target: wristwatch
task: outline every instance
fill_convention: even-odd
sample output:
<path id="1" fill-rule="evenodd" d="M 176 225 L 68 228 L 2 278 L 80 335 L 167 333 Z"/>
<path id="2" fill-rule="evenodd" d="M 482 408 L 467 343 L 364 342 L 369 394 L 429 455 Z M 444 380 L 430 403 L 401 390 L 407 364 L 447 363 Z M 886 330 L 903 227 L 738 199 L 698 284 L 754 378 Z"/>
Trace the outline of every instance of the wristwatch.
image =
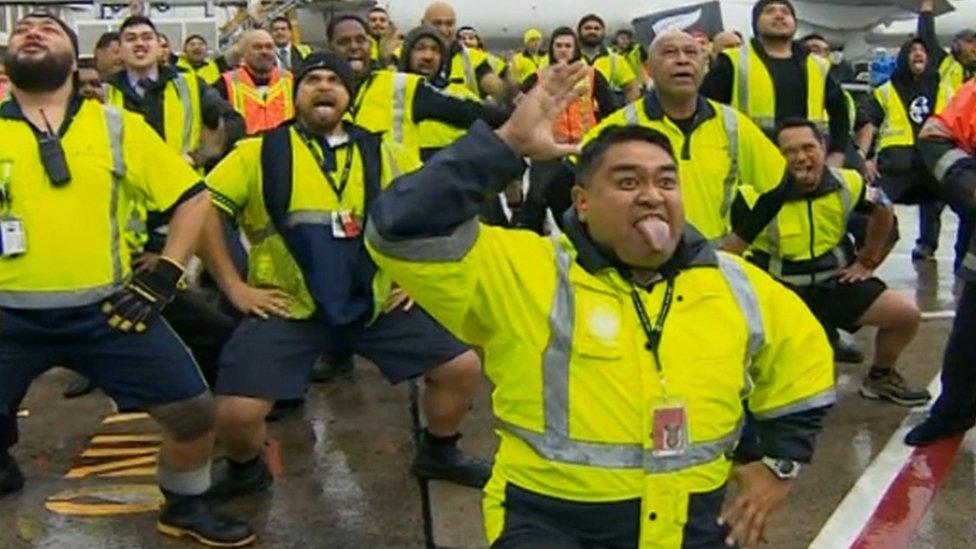
<path id="1" fill-rule="evenodd" d="M 788 480 L 797 478 L 801 468 L 801 464 L 797 462 L 790 460 L 767 457 L 763 457 L 761 461 L 766 467 L 770 469 L 772 473 L 782 480 Z"/>

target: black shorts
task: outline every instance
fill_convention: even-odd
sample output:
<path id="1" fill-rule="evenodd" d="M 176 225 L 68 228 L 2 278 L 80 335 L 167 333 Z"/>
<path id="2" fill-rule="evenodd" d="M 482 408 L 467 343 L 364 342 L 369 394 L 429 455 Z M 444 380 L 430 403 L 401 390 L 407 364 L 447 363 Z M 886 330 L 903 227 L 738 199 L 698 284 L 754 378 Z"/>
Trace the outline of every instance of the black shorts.
<path id="1" fill-rule="evenodd" d="M 390 383 L 396 383 L 419 375 L 464 353 L 468 348 L 438 324 L 421 308 L 415 306 L 409 311 L 398 310 L 380 316 L 374 323 L 366 327 L 335 329 L 315 321 L 291 320 L 277 318 L 266 320 L 248 318 L 238 328 L 222 352 L 215 394 L 233 395 L 275 400 L 300 398 L 305 392 L 315 361 L 322 355 L 351 351 L 373 361 Z"/>
<path id="2" fill-rule="evenodd" d="M 791 287 L 798 294 L 829 333 L 838 328 L 854 334 L 861 326 L 857 322 L 888 287 L 879 279 L 875 278 L 853 283 L 841 283 L 836 278 L 828 281 L 807 286 Z"/>
<path id="3" fill-rule="evenodd" d="M 32 380 L 53 366 L 66 364 L 88 377 L 117 403 L 119 409 L 142 409 L 192 398 L 207 391 L 207 385 L 189 350 L 162 317 L 149 323 L 147 331 L 141 334 L 123 333 L 109 327 L 99 304 L 82 307 L 39 310 L 0 309 L 0 415 L 5 413 L 20 402 Z"/>

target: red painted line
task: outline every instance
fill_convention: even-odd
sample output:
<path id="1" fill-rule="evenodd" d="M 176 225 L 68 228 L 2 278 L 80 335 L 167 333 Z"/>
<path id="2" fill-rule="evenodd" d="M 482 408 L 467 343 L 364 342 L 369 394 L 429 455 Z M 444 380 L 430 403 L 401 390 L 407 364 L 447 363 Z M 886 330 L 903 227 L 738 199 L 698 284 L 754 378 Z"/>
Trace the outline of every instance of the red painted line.
<path id="1" fill-rule="evenodd" d="M 960 435 L 932 445 L 915 449 L 885 493 L 882 499 L 857 539 L 850 549 L 886 549 L 907 548 L 918 525 L 932 503 L 942 481 L 948 473 L 964 436 Z"/>
<path id="2" fill-rule="evenodd" d="M 278 440 L 269 438 L 265 445 L 265 453 L 264 458 L 271 473 L 275 478 L 282 476 L 284 473 L 283 463 L 281 458 Z"/>

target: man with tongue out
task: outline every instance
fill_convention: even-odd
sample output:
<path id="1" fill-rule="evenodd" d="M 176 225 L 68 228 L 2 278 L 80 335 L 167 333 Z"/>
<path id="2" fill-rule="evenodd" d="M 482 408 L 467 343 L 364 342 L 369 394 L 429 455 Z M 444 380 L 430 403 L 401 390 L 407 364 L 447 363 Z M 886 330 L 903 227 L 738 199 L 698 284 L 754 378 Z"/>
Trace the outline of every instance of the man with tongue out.
<path id="1" fill-rule="evenodd" d="M 610 127 L 581 150 L 572 208 L 566 212 L 562 233 L 551 237 L 479 224 L 476 216 L 483 197 L 496 193 L 525 170 L 524 156 L 543 161 L 579 152 L 577 145 L 557 144 L 551 123 L 580 92 L 575 87 L 587 69 L 579 62 L 549 66 L 506 124 L 494 132 L 481 122 L 419 169 L 399 179 L 375 201 L 366 230 L 367 245 L 377 264 L 458 338 L 484 348 L 486 373 L 495 385 L 492 402 L 500 443 L 483 504 L 487 540 L 494 547 L 715 547 L 724 544 L 757 545 L 770 514 L 784 501 L 801 462 L 809 461 L 824 412 L 834 400 L 832 354 L 822 329 L 797 295 L 739 258 L 716 250 L 696 229 L 685 223 L 680 167 L 668 138 L 654 128 Z M 729 456 L 739 439 L 744 399 L 756 417 L 763 459 L 731 470 Z M 736 481 L 737 493 L 722 510 L 729 478 Z"/>

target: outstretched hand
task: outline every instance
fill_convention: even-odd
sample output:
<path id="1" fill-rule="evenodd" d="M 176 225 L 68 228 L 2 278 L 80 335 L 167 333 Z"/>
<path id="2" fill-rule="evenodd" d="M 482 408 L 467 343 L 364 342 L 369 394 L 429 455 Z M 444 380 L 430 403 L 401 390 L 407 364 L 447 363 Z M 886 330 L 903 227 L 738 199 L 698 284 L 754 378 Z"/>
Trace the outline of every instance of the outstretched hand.
<path id="1" fill-rule="evenodd" d="M 552 129 L 553 120 L 565 110 L 568 104 L 586 92 L 585 87 L 576 86 L 586 75 L 587 66 L 581 60 L 569 65 L 562 63 L 552 65 L 541 71 L 538 83 L 528 94 L 524 96 L 509 119 L 496 133 L 516 154 L 538 160 L 551 160 L 579 153 L 579 146 L 572 144 L 561 144 L 556 141 Z"/>

